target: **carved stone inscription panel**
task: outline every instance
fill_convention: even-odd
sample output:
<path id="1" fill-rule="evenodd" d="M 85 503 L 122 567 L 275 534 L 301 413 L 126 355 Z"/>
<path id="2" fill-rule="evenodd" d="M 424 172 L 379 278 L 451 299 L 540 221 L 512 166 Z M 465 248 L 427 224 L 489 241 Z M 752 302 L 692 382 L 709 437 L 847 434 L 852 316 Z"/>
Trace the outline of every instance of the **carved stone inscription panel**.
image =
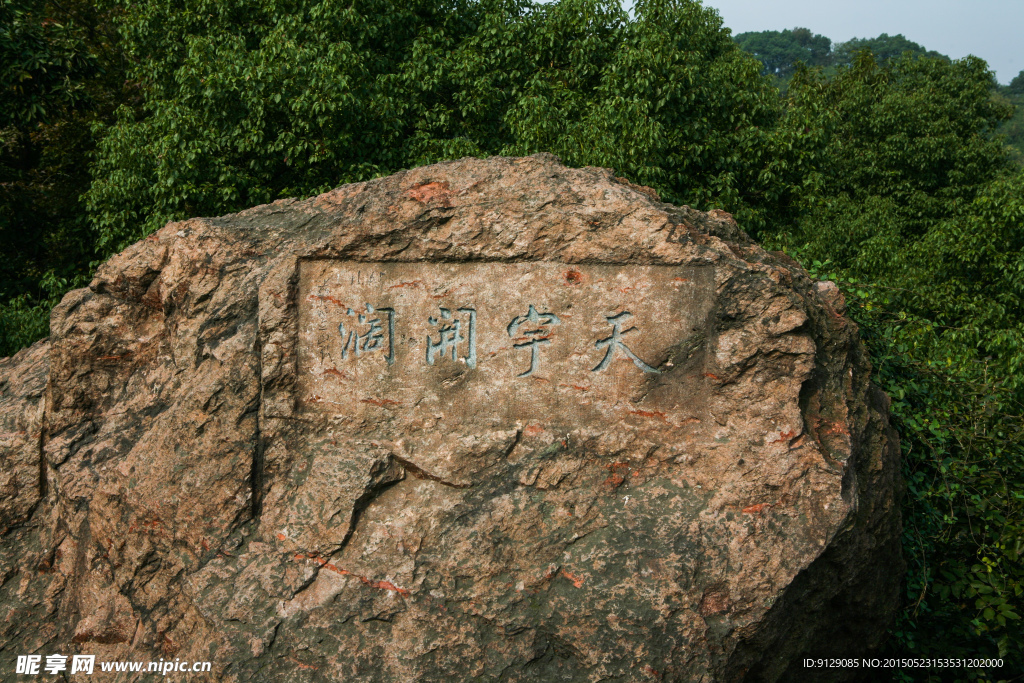
<path id="1" fill-rule="evenodd" d="M 501 424 L 528 419 L 570 425 L 594 410 L 607 415 L 615 406 L 674 412 L 690 402 L 693 387 L 683 366 L 702 345 L 706 318 L 713 301 L 712 269 L 664 266 L 574 265 L 546 262 L 507 263 L 370 263 L 318 260 L 301 263 L 299 295 L 299 382 L 301 403 L 307 410 L 379 420 L 386 414 L 441 418 L 453 426 L 463 422 Z"/>

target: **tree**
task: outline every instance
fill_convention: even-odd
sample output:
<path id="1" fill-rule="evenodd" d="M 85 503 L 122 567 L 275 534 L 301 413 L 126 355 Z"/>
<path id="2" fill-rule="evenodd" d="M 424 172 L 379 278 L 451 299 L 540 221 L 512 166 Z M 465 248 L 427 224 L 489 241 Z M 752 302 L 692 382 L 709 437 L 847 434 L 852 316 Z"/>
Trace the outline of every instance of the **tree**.
<path id="1" fill-rule="evenodd" d="M 799 61 L 809 66 L 828 66 L 831 62 L 831 40 L 825 36 L 814 34 L 807 28 L 795 28 L 790 30 L 778 31 L 746 32 L 736 35 L 735 40 L 740 48 L 756 57 L 763 65 L 762 73 L 785 79 L 792 77 Z"/>
<path id="2" fill-rule="evenodd" d="M 918 43 L 911 41 L 901 34 L 897 34 L 893 36 L 884 33 L 874 38 L 854 38 L 846 42 L 836 44 L 833 55 L 833 64 L 838 65 L 851 66 L 855 61 L 857 53 L 863 50 L 869 50 L 878 62 L 884 65 L 900 57 L 908 52 L 917 57 L 921 56 L 938 59 L 949 60 L 949 58 L 937 52 L 928 50 Z"/>
<path id="3" fill-rule="evenodd" d="M 1024 95 L 1010 95 L 996 94 L 1015 110 L 1012 118 L 1002 123 L 996 132 L 1004 137 L 1009 154 L 1017 166 L 1024 168 Z"/>
<path id="4" fill-rule="evenodd" d="M 823 129 L 820 146 L 807 148 L 815 178 L 794 231 L 773 237 L 818 269 L 818 275 L 845 282 L 853 313 L 869 345 L 878 381 L 893 399 L 893 416 L 901 435 L 908 492 L 904 507 L 904 554 L 908 558 L 907 605 L 896 630 L 892 654 L 955 657 L 983 651 L 1007 659 L 1007 672 L 1024 666 L 1024 644 L 1019 627 L 1024 599 L 1024 496 L 1018 493 L 1024 485 L 1024 299 L 1020 273 L 1024 265 L 1024 175 L 1014 174 L 1003 144 L 992 132 L 1011 110 L 994 96 L 995 82 L 983 61 L 973 58 L 955 61 L 906 54 L 882 66 L 865 50 L 831 79 L 805 69 L 794 77 L 789 89 L 789 106 L 783 129 Z"/>
<path id="5" fill-rule="evenodd" d="M 113 110 L 112 102 L 124 100 L 123 75 L 109 11 L 87 0 L 64 0 L 59 4 L 42 0 L 0 0 L 0 221 L 0 355 L 5 355 L 48 333 L 48 311 L 71 283 L 86 279 L 95 256 L 93 235 L 80 197 L 92 181 L 87 169 L 95 144 L 91 125 Z"/>
<path id="6" fill-rule="evenodd" d="M 992 134 L 1013 110 L 992 96 L 995 80 L 984 62 L 972 57 L 956 61 L 905 55 L 883 67 L 869 53 L 861 52 L 852 67 L 842 69 L 832 81 L 806 71 L 792 82 L 788 128 L 817 127 L 831 131 L 817 154 L 818 185 L 790 238 L 813 258 L 830 261 L 853 277 L 895 286 L 893 301 L 902 309 L 950 328 L 949 336 L 995 358 L 1016 387 L 1024 390 L 1024 330 L 1017 322 L 1024 317 L 1024 307 L 1016 296 L 1015 267 L 994 265 L 1018 258 L 1022 247 L 1021 224 L 980 218 L 978 202 L 1013 169 L 1001 140 Z M 956 336 L 963 328 L 977 331 L 970 339 Z M 974 225 L 982 233 L 963 233 L 963 225 Z"/>
<path id="7" fill-rule="evenodd" d="M 0 91 L 5 94 L 0 100 L 0 129 L 15 126 L 21 129 L 52 119 L 56 112 L 79 105 L 88 98 L 81 80 L 95 72 L 97 64 L 73 26 L 59 23 L 50 14 L 43 3 L 26 0 L 0 0 Z"/>
<path id="8" fill-rule="evenodd" d="M 905 55 L 884 66 L 869 53 L 860 52 L 852 66 L 841 69 L 833 79 L 806 70 L 791 82 L 788 129 L 812 127 L 830 131 L 817 160 L 821 185 L 798 238 L 816 246 L 816 257 L 827 252 L 834 261 L 864 277 L 890 278 L 903 245 L 922 238 L 939 221 L 959 215 L 981 188 L 1011 168 L 1001 143 L 992 136 L 998 124 L 1010 116 L 1011 110 L 991 97 L 995 82 L 984 61 L 972 57 L 956 61 Z M 882 212 L 887 220 L 855 220 L 854 216 Z M 849 216 L 837 224 L 838 213 Z"/>
<path id="9" fill-rule="evenodd" d="M 690 1 L 654 0 L 638 3 L 632 20 L 614 0 L 568 0 L 547 6 L 519 0 L 453 0 L 449 3 L 370 0 L 354 4 L 282 1 L 147 0 L 124 5 L 126 48 L 137 59 L 132 75 L 145 85 L 146 103 L 139 116 L 125 110 L 100 145 L 88 207 L 105 251 L 119 249 L 173 218 L 222 213 L 288 196 L 307 195 L 408 167 L 465 155 L 557 153 L 570 165 L 610 165 L 637 182 L 654 186 L 668 199 L 706 208 L 727 207 L 754 228 L 788 205 L 786 178 L 761 175 L 770 161 L 773 141 L 768 132 L 780 114 L 778 97 L 759 73 L 759 64 L 736 47 L 715 12 Z"/>
<path id="10" fill-rule="evenodd" d="M 1007 88 L 1007 93 L 1014 95 L 1024 95 L 1024 69 L 1017 76 L 1013 78 Z"/>
<path id="11" fill-rule="evenodd" d="M 54 128 L 53 123 L 84 106 L 89 100 L 81 81 L 97 70 L 96 62 L 72 26 L 60 24 L 50 17 L 41 3 L 30 3 L 25 0 L 0 0 L 0 101 L 0 274 L 0 300 L 19 294 L 39 278 L 46 259 L 46 235 L 61 231 L 34 228 L 47 213 L 44 187 L 53 168 L 54 160 L 46 156 L 55 149 L 49 144 L 52 137 L 60 137 L 64 131 Z"/>

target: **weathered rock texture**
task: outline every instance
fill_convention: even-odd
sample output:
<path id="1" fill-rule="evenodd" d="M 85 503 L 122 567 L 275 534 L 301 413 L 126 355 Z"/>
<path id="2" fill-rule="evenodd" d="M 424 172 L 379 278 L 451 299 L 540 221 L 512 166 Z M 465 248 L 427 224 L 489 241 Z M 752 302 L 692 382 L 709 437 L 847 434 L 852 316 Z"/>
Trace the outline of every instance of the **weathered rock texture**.
<path id="1" fill-rule="evenodd" d="M 869 383 L 869 363 L 835 288 L 812 282 L 794 261 L 756 247 L 727 214 L 675 207 L 602 169 L 567 169 L 550 155 L 442 163 L 339 189 L 306 201 L 286 200 L 222 218 L 175 222 L 109 261 L 88 288 L 69 293 L 52 314 L 50 340 L 0 362 L 0 523 L 5 533 L 0 561 L 0 667 L 6 680 L 18 654 L 95 654 L 99 660 L 210 660 L 209 680 L 240 681 L 708 681 L 814 679 L 799 657 L 860 655 L 878 643 L 896 606 L 900 574 L 897 449 L 884 395 Z M 431 357 L 424 336 L 443 327 L 441 307 L 462 316 L 461 340 Z M 628 309 L 632 316 L 603 368 L 614 316 Z M 475 358 L 466 339 L 470 306 L 478 317 Z M 103 680 L 135 680 L 148 675 L 121 673 Z"/>

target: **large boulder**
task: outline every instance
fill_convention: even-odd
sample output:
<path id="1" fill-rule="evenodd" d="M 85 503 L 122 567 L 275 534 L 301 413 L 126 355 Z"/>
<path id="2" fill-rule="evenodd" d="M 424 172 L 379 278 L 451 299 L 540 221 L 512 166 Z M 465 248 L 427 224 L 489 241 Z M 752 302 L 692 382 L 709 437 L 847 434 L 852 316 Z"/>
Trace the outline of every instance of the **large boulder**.
<path id="1" fill-rule="evenodd" d="M 870 383 L 870 364 L 834 285 L 814 282 L 791 258 L 759 249 L 727 214 L 671 206 L 604 168 L 566 169 L 551 155 L 443 163 L 344 187 L 305 201 L 285 200 L 226 217 L 174 222 L 105 263 L 89 287 L 69 293 L 51 315 L 51 339 L 0 363 L 0 522 L 6 529 L 0 560 L 0 671 L 14 672 L 18 654 L 91 654 L 101 661 L 211 661 L 210 681 L 654 680 L 704 681 L 841 679 L 855 670 L 804 670 L 803 656 L 861 656 L 878 645 L 897 606 L 901 573 L 898 450 L 883 394 Z M 146 675 L 123 672 L 104 680 L 135 680 Z"/>

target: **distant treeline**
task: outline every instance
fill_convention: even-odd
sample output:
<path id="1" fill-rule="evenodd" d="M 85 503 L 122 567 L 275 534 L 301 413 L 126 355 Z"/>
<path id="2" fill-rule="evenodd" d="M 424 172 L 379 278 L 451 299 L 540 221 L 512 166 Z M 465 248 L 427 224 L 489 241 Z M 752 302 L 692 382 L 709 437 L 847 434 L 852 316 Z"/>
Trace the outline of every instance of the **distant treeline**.
<path id="1" fill-rule="evenodd" d="M 873 38 L 857 38 L 836 44 L 828 37 L 813 33 L 810 29 L 798 27 L 781 31 L 748 32 L 737 34 L 734 39 L 738 46 L 758 59 L 763 65 L 762 74 L 773 77 L 776 84 L 784 90 L 800 65 L 821 69 L 826 76 L 834 76 L 839 69 L 852 67 L 858 52 L 869 51 L 878 63 L 886 65 L 906 54 L 916 57 L 924 57 L 952 61 L 948 56 L 926 48 L 901 34 L 891 35 L 885 33 Z M 1024 166 L 1024 69 L 1007 86 L 1000 86 L 993 82 L 994 91 L 1015 108 L 1014 116 L 1000 125 L 996 131 L 996 135 L 1003 135 L 1011 149 L 1011 155 L 1018 164 Z"/>
<path id="2" fill-rule="evenodd" d="M 792 76 L 799 62 L 811 67 L 821 67 L 827 70 L 852 65 L 857 53 L 863 50 L 870 51 L 878 62 L 886 64 L 908 52 L 915 56 L 924 56 L 950 60 L 946 55 L 931 51 L 899 34 L 891 36 L 885 33 L 873 38 L 855 38 L 849 41 L 835 44 L 826 36 L 812 33 L 808 28 L 799 28 L 777 31 L 747 32 L 736 35 L 734 39 L 741 48 L 759 59 L 764 66 L 762 73 L 786 79 Z"/>

